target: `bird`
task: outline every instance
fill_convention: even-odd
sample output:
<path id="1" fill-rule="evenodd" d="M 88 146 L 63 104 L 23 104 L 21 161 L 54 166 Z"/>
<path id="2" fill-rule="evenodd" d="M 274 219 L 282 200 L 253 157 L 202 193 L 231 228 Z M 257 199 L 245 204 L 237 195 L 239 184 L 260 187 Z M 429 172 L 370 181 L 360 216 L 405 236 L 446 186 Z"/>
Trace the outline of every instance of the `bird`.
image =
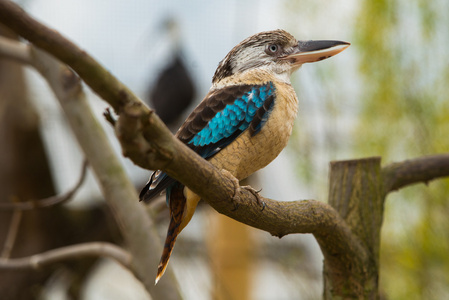
<path id="1" fill-rule="evenodd" d="M 193 102 L 195 93 L 195 88 L 193 80 L 182 59 L 180 51 L 176 51 L 173 61 L 168 64 L 160 73 L 155 84 L 151 88 L 148 93 L 148 97 L 150 100 L 154 109 L 157 114 L 165 124 L 169 125 L 173 124 L 189 105 Z M 176 86 L 176 88 L 171 87 Z"/>
<path id="2" fill-rule="evenodd" d="M 335 55 L 346 49 L 351 43 L 334 40 L 296 40 L 293 35 L 281 29 L 257 33 L 247 38 L 233 48 L 218 65 L 212 79 L 212 85 L 208 93 L 187 118 L 175 135 L 181 141 L 217 168 L 231 174 L 238 180 L 242 180 L 267 165 L 276 158 L 288 142 L 298 110 L 298 99 L 290 81 L 290 75 L 305 63 L 317 62 Z M 170 212 L 170 220 L 164 247 L 158 268 L 155 283 L 159 281 L 166 269 L 178 235 L 190 221 L 200 198 L 186 186 L 170 177 L 161 170 L 155 170 L 140 194 L 140 200 L 147 202 L 165 191 L 167 204 Z"/>
<path id="3" fill-rule="evenodd" d="M 163 21 L 160 27 L 160 31 L 164 33 L 169 43 L 169 51 L 166 51 L 166 57 L 162 60 L 165 64 L 154 83 L 150 87 L 147 92 L 147 98 L 157 114 L 166 125 L 172 127 L 181 115 L 189 106 L 195 98 L 196 90 L 194 79 L 186 66 L 180 27 L 175 16 L 168 16 Z"/>

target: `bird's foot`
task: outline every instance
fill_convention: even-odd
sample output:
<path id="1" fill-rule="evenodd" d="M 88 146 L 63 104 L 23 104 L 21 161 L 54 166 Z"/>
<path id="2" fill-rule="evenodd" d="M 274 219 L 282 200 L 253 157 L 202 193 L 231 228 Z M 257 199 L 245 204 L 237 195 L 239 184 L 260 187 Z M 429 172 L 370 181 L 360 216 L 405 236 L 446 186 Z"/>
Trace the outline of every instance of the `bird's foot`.
<path id="1" fill-rule="evenodd" d="M 230 172 L 224 169 L 221 170 L 221 171 L 227 178 L 231 179 L 232 182 L 234 186 L 234 194 L 232 198 L 231 197 L 231 201 L 234 206 L 235 207 L 231 210 L 233 211 L 237 210 L 239 206 L 239 199 L 240 185 L 238 179 L 233 176 Z"/>
<path id="2" fill-rule="evenodd" d="M 262 197 L 258 194 L 260 193 L 262 189 L 258 190 L 256 190 L 250 186 L 249 185 L 247 186 L 242 186 L 243 189 L 247 190 L 256 197 L 257 203 L 262 207 L 261 210 L 262 212 L 265 209 L 266 205 L 266 204 L 262 199 Z"/>
<path id="3" fill-rule="evenodd" d="M 233 182 L 234 186 L 234 194 L 232 198 L 232 203 L 234 204 L 234 208 L 232 211 L 238 210 L 240 197 L 239 195 L 242 188 L 248 191 L 256 197 L 257 202 L 261 207 L 261 211 L 265 210 L 266 204 L 258 193 L 263 189 L 257 190 L 256 190 L 250 186 L 240 186 L 239 180 L 233 176 L 230 172 L 222 168 L 221 172 Z"/>

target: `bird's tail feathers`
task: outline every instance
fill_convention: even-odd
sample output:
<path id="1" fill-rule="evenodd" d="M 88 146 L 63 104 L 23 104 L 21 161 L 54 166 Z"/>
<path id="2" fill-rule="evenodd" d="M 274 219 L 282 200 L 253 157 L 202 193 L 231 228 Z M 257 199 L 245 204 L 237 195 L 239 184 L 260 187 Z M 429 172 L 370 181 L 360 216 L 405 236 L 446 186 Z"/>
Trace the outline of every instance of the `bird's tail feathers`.
<path id="1" fill-rule="evenodd" d="M 151 202 L 152 199 L 164 192 L 166 188 L 175 183 L 176 181 L 170 177 L 166 174 L 159 170 L 152 173 L 149 180 L 145 186 L 140 193 L 139 197 L 140 201 L 144 201 L 147 203 Z"/>
<path id="2" fill-rule="evenodd" d="M 186 204 L 186 199 L 183 193 L 184 186 L 178 183 L 170 189 L 169 195 L 170 201 L 170 221 L 165 242 L 164 247 L 158 267 L 157 274 L 155 281 L 155 285 L 163 275 L 166 269 L 178 235 L 182 229 L 180 226 L 182 222 L 183 218 L 183 214 L 185 210 Z"/>

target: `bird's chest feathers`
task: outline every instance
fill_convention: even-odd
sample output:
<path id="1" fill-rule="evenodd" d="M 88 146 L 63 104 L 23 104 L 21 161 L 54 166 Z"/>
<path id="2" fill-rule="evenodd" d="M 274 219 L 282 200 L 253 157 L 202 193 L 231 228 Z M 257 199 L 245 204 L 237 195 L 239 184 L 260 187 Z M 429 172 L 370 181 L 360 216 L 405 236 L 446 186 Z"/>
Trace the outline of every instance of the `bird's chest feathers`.
<path id="1" fill-rule="evenodd" d="M 280 135 L 282 139 L 286 139 L 285 143 L 287 143 L 289 137 L 290 137 L 295 119 L 297 115 L 298 109 L 298 101 L 295 92 L 290 84 L 276 84 L 276 98 L 273 109 L 264 127 L 260 132 L 267 132 L 264 134 L 274 134 L 276 133 Z"/>
<path id="2" fill-rule="evenodd" d="M 239 179 L 243 179 L 260 169 L 264 167 L 274 160 L 286 145 L 291 134 L 294 121 L 296 117 L 298 109 L 298 101 L 295 92 L 290 84 L 282 82 L 280 83 L 275 83 L 276 95 L 272 109 L 266 121 L 258 133 L 252 135 L 250 131 L 245 131 L 234 141 L 219 153 L 210 159 L 210 162 L 220 168 L 226 169 Z"/>

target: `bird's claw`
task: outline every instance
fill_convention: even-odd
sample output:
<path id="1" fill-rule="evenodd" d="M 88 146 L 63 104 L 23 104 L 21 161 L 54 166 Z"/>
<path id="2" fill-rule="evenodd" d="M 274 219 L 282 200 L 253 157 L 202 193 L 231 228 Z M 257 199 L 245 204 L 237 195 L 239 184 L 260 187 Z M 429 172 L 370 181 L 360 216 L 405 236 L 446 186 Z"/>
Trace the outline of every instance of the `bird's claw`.
<path id="1" fill-rule="evenodd" d="M 233 211 L 237 210 L 239 206 L 239 202 L 240 198 L 239 194 L 241 189 L 243 189 L 247 190 L 256 197 L 257 203 L 262 207 L 261 211 L 265 210 L 266 204 L 262 199 L 262 197 L 260 197 L 259 192 L 263 189 L 257 190 L 256 190 L 250 186 L 240 186 L 238 179 L 237 179 L 228 171 L 222 168 L 221 172 L 227 177 L 232 180 L 232 181 L 234 185 L 234 194 L 232 198 L 232 201 L 234 205 Z"/>
<path id="2" fill-rule="evenodd" d="M 239 202 L 238 204 L 239 199 L 240 185 L 238 179 L 233 176 L 230 172 L 225 169 L 222 169 L 221 172 L 233 182 L 234 188 L 234 194 L 231 200 L 234 207 L 232 210 L 233 211 L 237 210 L 239 206 Z"/>
<path id="3" fill-rule="evenodd" d="M 266 204 L 262 199 L 262 197 L 258 194 L 260 193 L 262 189 L 256 190 L 250 186 L 249 185 L 247 186 L 242 186 L 243 189 L 247 190 L 256 197 L 257 203 L 262 207 L 261 211 L 265 210 Z"/>

